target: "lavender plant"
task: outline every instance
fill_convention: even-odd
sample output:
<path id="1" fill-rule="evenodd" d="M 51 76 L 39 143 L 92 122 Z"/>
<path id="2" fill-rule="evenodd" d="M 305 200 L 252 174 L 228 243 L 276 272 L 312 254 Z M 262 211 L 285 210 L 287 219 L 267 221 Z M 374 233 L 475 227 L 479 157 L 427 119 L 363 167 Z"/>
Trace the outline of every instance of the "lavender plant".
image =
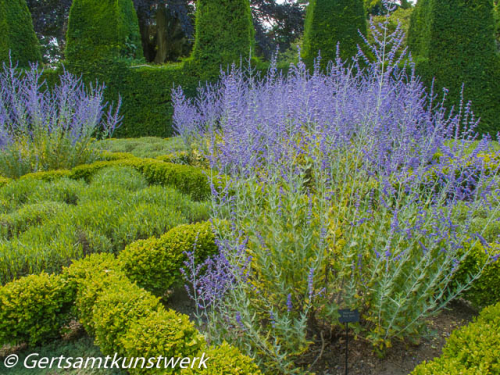
<path id="1" fill-rule="evenodd" d="M 97 137 L 105 138 L 111 135 L 122 119 L 118 114 L 120 103 L 114 108 L 103 102 L 104 85 L 95 84 L 87 88 L 80 79 L 66 71 L 61 74 L 59 84 L 50 90 L 42 77 L 43 72 L 34 65 L 27 71 L 18 70 L 12 63 L 3 65 L 3 70 L 0 74 L 0 174 L 10 177 L 17 177 L 30 172 L 69 168 L 95 160 L 97 156 L 95 142 Z"/>
<path id="2" fill-rule="evenodd" d="M 457 110 L 445 108 L 446 92 L 440 102 L 432 91 L 428 94 L 401 49 L 403 34 L 400 29 L 389 34 L 387 22 L 371 28 L 376 42 L 371 47 L 374 62 L 361 53 L 351 66 L 339 59 L 331 63 L 326 74 L 320 72 L 318 63 L 311 74 L 300 61 L 285 78 L 273 66 L 263 79 L 236 68 L 222 75 L 219 85 L 206 87 L 195 101 L 187 100 L 180 90 L 175 93 L 176 125 L 180 133 L 203 149 L 214 171 L 227 173 L 229 181 L 222 192 L 219 183 L 213 176 L 212 214 L 221 254 L 196 268 L 193 258 L 187 263 L 186 276 L 197 304 L 199 319 L 209 339 L 216 342 L 228 341 L 254 357 L 271 373 L 292 373 L 306 371 L 297 367 L 296 360 L 307 350 L 314 335 L 338 326 L 338 309 L 343 308 L 360 309 L 362 320 L 354 329 L 382 353 L 395 339 L 417 340 L 426 332 L 425 319 L 435 314 L 474 282 L 488 263 L 497 259 L 491 256 L 466 283 L 451 287 L 454 274 L 467 256 L 470 248 L 479 241 L 488 246 L 482 235 L 499 212 L 498 166 L 486 164 L 485 154 L 493 152 L 489 138 L 480 139 L 474 130 L 478 123 L 466 102 Z M 481 232 L 471 230 L 474 213 L 487 211 L 489 219 Z M 232 223 L 232 230 L 223 229 L 217 224 L 225 220 Z M 469 211 L 468 219 L 457 213 L 465 207 Z"/>

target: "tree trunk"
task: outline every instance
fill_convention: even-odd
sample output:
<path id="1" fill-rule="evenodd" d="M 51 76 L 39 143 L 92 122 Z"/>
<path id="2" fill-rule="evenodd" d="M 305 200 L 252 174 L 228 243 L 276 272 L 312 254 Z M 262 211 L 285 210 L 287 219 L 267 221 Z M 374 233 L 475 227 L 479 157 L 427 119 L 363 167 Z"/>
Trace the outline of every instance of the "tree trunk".
<path id="1" fill-rule="evenodd" d="M 168 25 L 167 12 L 165 7 L 162 3 L 158 8 L 156 15 L 157 38 L 156 39 L 156 55 L 154 61 L 155 63 L 160 64 L 167 62 L 168 48 Z"/>

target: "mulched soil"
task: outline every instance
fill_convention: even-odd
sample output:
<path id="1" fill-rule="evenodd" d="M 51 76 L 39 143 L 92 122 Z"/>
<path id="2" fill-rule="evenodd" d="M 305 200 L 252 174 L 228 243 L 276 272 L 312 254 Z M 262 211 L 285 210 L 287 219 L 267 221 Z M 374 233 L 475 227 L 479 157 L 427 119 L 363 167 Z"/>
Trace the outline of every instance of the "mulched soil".
<path id="1" fill-rule="evenodd" d="M 458 300 L 451 303 L 448 309 L 444 310 L 437 316 L 428 320 L 429 327 L 436 333 L 431 337 L 422 339 L 419 345 L 414 345 L 398 342 L 393 343 L 393 347 L 387 350 L 385 358 L 381 359 L 374 353 L 370 344 L 361 340 L 354 340 L 353 336 L 349 336 L 349 351 L 348 374 L 353 375 L 408 375 L 419 364 L 424 360 L 428 361 L 441 355 L 443 346 L 453 330 L 469 323 L 478 312 L 463 301 Z M 338 336 L 326 343 L 321 356 L 311 370 L 318 375 L 345 375 L 345 336 Z M 311 349 L 311 363 L 313 363 L 321 352 L 322 342 L 317 342 Z M 312 358 L 315 352 L 318 353 Z"/>
<path id="2" fill-rule="evenodd" d="M 371 344 L 361 340 L 354 340 L 353 335 L 349 336 L 349 354 L 348 374 L 353 375 L 408 375 L 419 364 L 423 361 L 429 361 L 441 355 L 442 348 L 453 330 L 469 323 L 479 313 L 463 300 L 457 300 L 452 302 L 446 310 L 441 311 L 439 315 L 428 320 L 428 327 L 436 333 L 431 337 L 422 339 L 419 345 L 413 345 L 406 343 L 394 342 L 392 347 L 387 350 L 385 358 L 381 359 L 373 351 Z M 319 339 L 313 344 L 308 353 L 303 359 L 305 368 L 309 368 L 311 363 L 315 365 L 309 369 L 317 375 L 345 375 L 345 330 L 329 340 L 322 341 Z M 194 305 L 182 288 L 171 294 L 166 306 L 188 315 L 194 320 Z"/>

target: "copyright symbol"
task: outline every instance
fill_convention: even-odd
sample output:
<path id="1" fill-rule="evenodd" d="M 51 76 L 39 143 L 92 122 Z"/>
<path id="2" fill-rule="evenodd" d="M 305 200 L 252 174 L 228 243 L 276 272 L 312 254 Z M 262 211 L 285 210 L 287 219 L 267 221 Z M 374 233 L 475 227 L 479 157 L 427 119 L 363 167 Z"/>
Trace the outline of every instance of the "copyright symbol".
<path id="1" fill-rule="evenodd" d="M 8 356 L 7 356 L 4 361 L 4 364 L 6 368 L 11 368 L 15 366 L 18 362 L 19 359 L 17 355 L 16 354 L 12 354 Z"/>

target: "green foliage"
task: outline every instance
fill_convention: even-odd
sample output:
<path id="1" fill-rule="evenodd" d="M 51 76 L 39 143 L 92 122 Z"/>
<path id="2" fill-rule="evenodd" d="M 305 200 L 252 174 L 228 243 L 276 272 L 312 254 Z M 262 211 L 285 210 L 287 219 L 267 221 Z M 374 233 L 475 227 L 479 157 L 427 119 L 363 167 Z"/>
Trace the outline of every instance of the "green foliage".
<path id="1" fill-rule="evenodd" d="M 0 176 L 0 187 L 5 186 L 9 181 L 10 183 L 10 179 L 5 177 Z"/>
<path id="2" fill-rule="evenodd" d="M 207 364 L 207 368 L 200 371 L 194 371 L 190 369 L 184 371 L 186 375 L 198 374 L 215 375 L 258 375 L 262 374 L 258 367 L 251 358 L 244 355 L 236 348 L 231 346 L 224 341 L 220 346 L 213 346 L 204 351 L 206 355 L 210 360 Z"/>
<path id="3" fill-rule="evenodd" d="M 0 344 L 18 344 L 26 342 L 33 346 L 59 336 L 63 325 L 69 322 L 70 312 L 74 299 L 74 295 L 66 280 L 58 276 L 42 273 L 38 275 L 33 275 L 11 282 L 0 288 Z"/>
<path id="4" fill-rule="evenodd" d="M 124 159 L 107 162 L 98 162 L 88 165 L 82 165 L 77 167 L 72 170 L 71 178 L 89 180 L 94 173 L 103 168 L 110 166 L 130 166 L 140 171 L 150 184 L 157 184 L 174 187 L 179 191 L 185 194 L 189 194 L 195 200 L 202 200 L 208 198 L 211 192 L 209 183 L 207 177 L 201 169 L 185 165 L 172 164 L 152 159 Z"/>
<path id="5" fill-rule="evenodd" d="M 500 373 L 500 303 L 484 309 L 476 320 L 472 323 L 453 332 L 444 347 L 442 356 L 428 363 L 424 362 L 415 368 L 411 375 L 450 375 L 469 374 L 473 375 L 494 374 Z"/>
<path id="6" fill-rule="evenodd" d="M 32 344 L 42 342 L 46 339 L 56 337 L 64 323 L 68 321 L 71 312 L 75 312 L 85 329 L 96 336 L 96 342 L 104 354 L 116 354 L 128 357 L 196 357 L 200 358 L 204 351 L 209 360 L 209 369 L 201 372 L 224 374 L 236 373 L 247 374 L 261 374 L 253 361 L 225 343 L 219 348 L 210 348 L 206 351 L 203 337 L 195 328 L 186 315 L 179 314 L 172 310 L 165 310 L 157 298 L 130 281 L 122 272 L 120 262 L 111 254 L 93 254 L 64 269 L 60 276 L 50 276 L 44 273 L 19 279 L 0 288 L 0 343 L 18 343 L 25 340 Z M 155 373 L 153 369 L 132 369 L 130 373 Z"/>
<path id="7" fill-rule="evenodd" d="M 307 9 L 305 25 L 303 51 L 302 55 L 305 62 L 309 64 L 320 54 L 322 60 L 321 64 L 324 68 L 330 60 L 335 60 L 337 53 L 337 44 L 340 42 L 339 50 L 341 59 L 349 59 L 358 53 L 357 45 L 363 45 L 363 40 L 359 33 L 367 35 L 367 24 L 363 0 L 311 0 Z"/>
<path id="8" fill-rule="evenodd" d="M 405 33 L 405 39 L 407 39 L 408 33 L 410 26 L 411 18 L 415 8 L 411 7 L 405 9 L 400 7 L 389 15 L 388 32 L 393 33 L 399 24 L 401 28 Z M 384 14 L 380 16 L 374 16 L 372 19 L 374 24 L 379 24 L 384 22 L 386 17 Z M 368 41 L 372 44 L 374 43 L 374 39 L 371 30 L 368 30 Z M 406 47 L 405 44 L 402 48 Z"/>
<path id="9" fill-rule="evenodd" d="M 159 238 L 152 238 L 135 242 L 130 245 L 118 256 L 124 271 L 129 278 L 140 286 L 157 295 L 162 296 L 174 283 L 178 283 L 182 280 L 180 270 L 184 265 L 186 258 L 184 252 L 194 252 L 197 260 L 201 262 L 218 251 L 209 221 L 197 224 L 177 226 Z"/>
<path id="10" fill-rule="evenodd" d="M 127 331 L 120 341 L 120 345 L 128 357 L 143 357 L 148 358 L 162 356 L 168 358 L 196 357 L 204 341 L 203 337 L 196 329 L 190 321 L 188 317 L 171 310 L 166 310 L 161 307 L 156 310 L 152 311 L 140 318 L 134 317 L 128 325 Z M 165 370 L 147 369 L 141 369 L 137 368 L 130 373 L 135 374 L 144 374 L 165 373 Z M 218 362 L 212 366 L 219 366 Z"/>
<path id="11" fill-rule="evenodd" d="M 25 0 L 0 0 L 0 66 L 2 62 L 9 62 L 9 52 L 13 65 L 17 63 L 19 67 L 28 68 L 30 63 L 41 62 L 41 55 L 38 40 L 35 34 L 30 13 L 26 4 Z"/>
<path id="12" fill-rule="evenodd" d="M 30 226 L 40 224 L 55 217 L 60 212 L 66 209 L 66 204 L 57 202 L 44 202 L 42 203 L 28 204 L 11 214 L 0 214 L 0 236 L 5 239 L 9 239 L 14 237 L 27 230 Z"/>
<path id="13" fill-rule="evenodd" d="M 99 157 L 100 160 L 105 161 L 109 161 L 125 159 L 133 158 L 135 157 L 133 154 L 125 152 L 113 152 L 106 150 L 101 150 Z"/>
<path id="14" fill-rule="evenodd" d="M 91 183 L 95 186 L 104 187 L 110 189 L 117 187 L 132 192 L 147 188 L 147 183 L 141 174 L 141 173 L 134 169 L 124 166 L 123 167 L 117 166 L 118 167 L 107 168 L 99 170 L 96 174 L 92 176 Z"/>
<path id="15" fill-rule="evenodd" d="M 157 156 L 155 159 L 170 163 L 178 164 L 191 165 L 191 161 L 188 152 L 184 151 L 179 151 L 181 152 L 172 153 L 170 154 Z"/>
<path id="16" fill-rule="evenodd" d="M 51 181 L 59 179 L 63 177 L 69 177 L 72 173 L 68 170 L 54 170 L 52 171 L 47 171 L 35 172 L 24 175 L 20 177 L 21 180 L 26 179 L 40 180 L 47 181 Z"/>
<path id="17" fill-rule="evenodd" d="M 500 302 L 500 261 L 491 262 L 491 257 L 500 253 L 500 245 L 496 244 L 492 244 L 490 248 L 485 249 L 481 244 L 477 243 L 471 250 L 465 260 L 461 265 L 454 277 L 454 281 L 465 285 L 470 275 L 475 275 L 487 263 L 479 279 L 475 280 L 470 288 L 461 296 L 472 303 L 476 306 L 486 306 Z"/>
<path id="18" fill-rule="evenodd" d="M 190 62 L 190 69 L 194 69 L 195 73 L 205 79 L 219 76 L 220 68 L 226 69 L 227 65 L 234 63 L 239 64 L 240 60 L 248 59 L 254 44 L 254 31 L 249 0 L 198 0 L 196 8 L 196 30 L 195 41 Z"/>
<path id="19" fill-rule="evenodd" d="M 83 259 L 75 262 L 71 266 L 64 269 L 62 275 L 69 282 L 70 288 L 76 292 L 75 305 L 75 313 L 80 322 L 89 334 L 93 334 L 94 330 L 93 309 L 98 298 L 115 284 L 120 282 L 124 282 L 124 276 L 116 259 L 112 254 L 93 254 Z"/>
<path id="20" fill-rule="evenodd" d="M 72 61 L 66 65 L 66 69 L 77 75 L 81 75 L 86 84 L 95 83 L 96 80 L 107 85 L 104 95 L 107 101 L 117 103 L 120 96 L 122 100 L 122 105 L 120 109 L 120 114 L 123 118 L 121 125 L 112 136 L 122 138 L 154 136 L 159 137 L 169 137 L 173 135 L 172 122 L 173 108 L 171 102 L 171 89 L 181 85 L 191 96 L 195 95 L 200 80 L 184 70 L 183 64 L 170 64 L 159 66 L 138 65 L 134 66 L 122 61 L 116 61 L 112 63 L 105 62 L 92 64 L 85 61 Z M 55 75 L 63 73 L 61 68 L 55 72 L 51 71 L 44 73 L 44 77 L 53 81 Z"/>
<path id="21" fill-rule="evenodd" d="M 411 50 L 417 61 L 417 71 L 428 85 L 435 77 L 437 90 L 444 87 L 450 90 L 449 99 L 452 104 L 458 104 L 463 83 L 465 87 L 464 93 L 466 101 L 472 100 L 473 104 L 472 108 L 477 116 L 481 116 L 481 124 L 477 131 L 494 135 L 500 130 L 498 106 L 496 104 L 500 99 L 500 81 L 498 77 L 500 70 L 500 64 L 496 54 L 496 48 L 494 34 L 493 4 L 491 0 L 482 0 L 474 1 L 458 0 L 445 2 L 434 0 L 420 0 L 412 17 L 408 42 Z"/>
<path id="22" fill-rule="evenodd" d="M 186 148 L 181 137 L 174 137 L 165 139 L 157 137 L 140 137 L 142 138 L 120 139 L 108 139 L 99 142 L 99 146 L 113 154 L 118 153 L 129 153 L 135 157 L 144 158 L 156 158 L 159 156 L 177 152 L 182 152 Z"/>
<path id="23" fill-rule="evenodd" d="M 0 222 L 2 226 L 0 233 L 0 256 L 1 282 L 5 283 L 16 277 L 42 271 L 57 272 L 72 259 L 77 259 L 94 252 L 118 252 L 134 241 L 160 235 L 179 224 L 208 219 L 208 209 L 206 203 L 194 202 L 187 196 L 171 188 L 159 186 L 148 186 L 146 179 L 137 169 L 111 162 L 101 162 L 105 164 L 85 175 L 90 183 L 67 178 L 51 181 L 27 178 L 10 183 L 0 189 Z M 157 163 L 168 166 L 166 162 L 154 161 Z M 125 163 L 131 159 L 124 159 Z"/>
<path id="24" fill-rule="evenodd" d="M 69 17 L 67 36 L 66 57 L 69 62 L 84 63 L 91 63 L 102 60 L 111 60 L 122 57 L 127 58 L 142 58 L 142 51 L 138 21 L 132 0 L 75 0 L 72 4 Z"/>
<path id="25" fill-rule="evenodd" d="M 104 354 L 112 354 L 116 353 L 125 355 L 122 341 L 131 323 L 145 317 L 149 317 L 154 311 L 158 311 L 161 305 L 159 299 L 146 292 L 138 286 L 130 282 L 126 277 L 121 278 L 115 278 L 111 287 L 98 297 L 93 307 L 93 327 L 95 331 L 96 342 Z M 134 336 L 131 343 L 134 343 Z"/>
<path id="26" fill-rule="evenodd" d="M 77 262 L 65 269 L 63 275 L 77 291 L 76 305 L 78 318 L 87 331 L 96 335 L 96 342 L 105 354 L 117 353 L 127 357 L 143 357 L 148 358 L 161 356 L 166 357 L 201 357 L 205 344 L 203 338 L 186 316 L 171 310 L 165 310 L 158 299 L 139 287 L 124 276 L 120 268 L 120 262 L 107 253 L 91 256 Z M 225 344 L 219 349 L 210 347 L 205 356 L 214 357 L 209 363 L 213 370 L 224 369 L 220 373 L 229 374 L 231 370 L 241 366 L 242 371 L 249 369 L 256 372 L 241 372 L 243 373 L 259 373 L 255 365 L 250 358 L 244 356 L 235 349 Z M 130 373 L 156 373 L 154 369 L 134 369 Z"/>

